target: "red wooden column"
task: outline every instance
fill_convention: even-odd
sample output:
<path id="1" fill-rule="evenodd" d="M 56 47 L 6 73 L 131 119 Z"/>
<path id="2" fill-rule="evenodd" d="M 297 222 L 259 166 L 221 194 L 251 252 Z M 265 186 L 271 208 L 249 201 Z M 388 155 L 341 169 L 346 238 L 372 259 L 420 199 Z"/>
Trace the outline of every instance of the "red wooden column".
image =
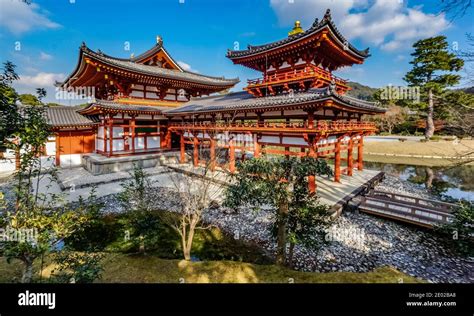
<path id="1" fill-rule="evenodd" d="M 107 147 L 107 130 L 106 121 L 105 116 L 102 124 L 103 130 L 103 151 L 104 153 L 108 152 Z"/>
<path id="2" fill-rule="evenodd" d="M 231 173 L 234 173 L 235 171 L 235 152 L 234 141 L 232 137 L 229 141 L 229 169 Z"/>
<path id="3" fill-rule="evenodd" d="M 309 151 L 308 156 L 312 158 L 317 158 L 317 141 L 318 141 L 316 137 L 311 137 L 309 143 Z M 316 192 L 317 187 L 316 182 L 316 176 L 314 175 L 308 175 L 308 181 L 309 191 L 311 194 Z"/>
<path id="4" fill-rule="evenodd" d="M 184 136 L 184 132 L 181 132 L 180 135 L 180 163 L 185 163 L 185 145 Z"/>
<path id="5" fill-rule="evenodd" d="M 199 141 L 197 136 L 195 135 L 194 134 L 193 141 L 193 164 L 194 166 L 198 166 L 199 162 Z"/>
<path id="6" fill-rule="evenodd" d="M 216 155 L 215 150 L 216 146 L 216 142 L 215 138 L 211 135 L 210 136 L 210 170 L 213 171 L 215 170 L 216 164 Z"/>
<path id="7" fill-rule="evenodd" d="M 258 134 L 255 134 L 253 135 L 254 139 L 254 158 L 259 158 L 261 154 L 260 149 L 260 144 L 258 142 Z"/>
<path id="8" fill-rule="evenodd" d="M 60 166 L 60 150 L 61 152 L 60 143 L 60 137 L 59 133 L 56 133 L 55 141 L 56 145 L 55 160 L 55 164 L 56 166 Z M 16 161 L 16 170 L 18 170 L 20 166 L 19 163 L 19 161 Z"/>
<path id="9" fill-rule="evenodd" d="M 135 116 L 132 116 L 131 120 L 130 121 L 131 139 L 131 144 L 132 152 L 135 153 L 135 127 L 136 125 Z"/>
<path id="10" fill-rule="evenodd" d="M 308 128 L 313 128 L 314 126 L 314 109 L 313 111 L 312 109 L 307 111 L 308 115 L 307 124 L 308 122 Z"/>
<path id="11" fill-rule="evenodd" d="M 171 149 L 171 145 L 172 133 L 170 129 L 169 131 L 169 127 L 166 132 L 165 143 L 165 148 L 170 149 Z"/>
<path id="12" fill-rule="evenodd" d="M 341 162 L 340 151 L 340 143 L 342 141 L 338 138 L 336 143 L 335 146 L 335 151 L 334 174 L 334 181 L 336 182 L 340 182 L 341 173 L 340 166 Z"/>
<path id="13" fill-rule="evenodd" d="M 109 133 L 109 146 L 108 157 L 110 157 L 113 153 L 113 116 L 111 115 L 109 119 L 108 125 Z"/>
<path id="14" fill-rule="evenodd" d="M 358 166 L 358 170 L 362 171 L 363 169 L 363 135 L 360 135 L 360 137 L 358 143 L 358 155 L 357 160 Z"/>
<path id="15" fill-rule="evenodd" d="M 352 135 L 349 141 L 347 156 L 347 174 L 350 176 L 354 175 L 353 174 L 353 140 Z"/>

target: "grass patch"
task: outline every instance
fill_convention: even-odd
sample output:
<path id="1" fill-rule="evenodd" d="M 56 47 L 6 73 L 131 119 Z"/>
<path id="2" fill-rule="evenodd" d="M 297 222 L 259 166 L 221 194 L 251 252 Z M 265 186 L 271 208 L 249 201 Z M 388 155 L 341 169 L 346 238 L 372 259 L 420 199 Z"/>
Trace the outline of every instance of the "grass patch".
<path id="1" fill-rule="evenodd" d="M 162 259 L 155 256 L 145 255 L 117 254 L 107 253 L 103 259 L 104 271 L 100 283 L 178 283 L 182 282 L 189 283 L 287 283 L 291 282 L 302 283 L 421 283 L 422 281 L 402 273 L 391 267 L 382 267 L 366 273 L 342 272 L 321 273 L 303 272 L 296 271 L 273 265 L 261 265 L 231 261 L 221 261 L 187 262 L 183 260 L 176 260 Z M 14 261 L 9 265 L 4 258 L 0 258 L 0 283 L 18 281 L 21 277 L 21 267 L 19 261 Z M 50 272 L 54 267 L 46 263 L 43 274 L 46 281 Z"/>
<path id="2" fill-rule="evenodd" d="M 94 220 L 92 225 L 77 233 L 66 240 L 66 244 L 76 251 L 101 251 L 128 254 L 139 253 L 140 243 L 145 244 L 145 253 L 164 259 L 183 259 L 181 240 L 179 234 L 161 221 L 159 213 L 164 211 L 151 211 L 139 216 L 131 216 L 126 214 L 112 215 L 105 215 Z M 261 248 L 255 245 L 235 239 L 214 227 L 207 230 L 196 230 L 191 254 L 197 260 L 226 260 L 264 264 L 272 263 L 270 259 Z M 170 216 L 177 216 L 171 212 Z"/>

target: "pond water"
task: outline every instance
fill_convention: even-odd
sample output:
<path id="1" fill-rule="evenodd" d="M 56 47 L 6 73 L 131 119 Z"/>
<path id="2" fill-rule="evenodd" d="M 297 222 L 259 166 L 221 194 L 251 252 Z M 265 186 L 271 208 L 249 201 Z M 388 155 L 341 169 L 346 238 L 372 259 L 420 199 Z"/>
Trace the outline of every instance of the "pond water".
<path id="1" fill-rule="evenodd" d="M 423 188 L 429 189 L 433 193 L 447 200 L 454 199 L 462 199 L 474 201 L 474 165 L 465 165 L 450 167 L 429 167 L 387 163 L 369 162 L 363 162 L 366 168 L 383 171 L 389 174 L 411 182 Z"/>

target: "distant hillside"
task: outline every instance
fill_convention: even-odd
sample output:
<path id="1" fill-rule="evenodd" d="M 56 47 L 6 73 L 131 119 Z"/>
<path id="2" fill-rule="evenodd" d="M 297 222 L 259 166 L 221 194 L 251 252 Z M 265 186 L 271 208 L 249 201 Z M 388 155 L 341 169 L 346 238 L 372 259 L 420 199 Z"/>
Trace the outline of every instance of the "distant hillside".
<path id="1" fill-rule="evenodd" d="M 460 90 L 466 93 L 470 94 L 474 94 L 474 86 L 471 87 L 459 89 Z"/>
<path id="2" fill-rule="evenodd" d="M 363 85 L 359 83 L 355 82 L 348 82 L 348 84 L 352 89 L 353 90 L 348 91 L 348 95 L 357 98 L 364 100 L 371 101 L 373 100 L 373 95 L 378 89 Z"/>

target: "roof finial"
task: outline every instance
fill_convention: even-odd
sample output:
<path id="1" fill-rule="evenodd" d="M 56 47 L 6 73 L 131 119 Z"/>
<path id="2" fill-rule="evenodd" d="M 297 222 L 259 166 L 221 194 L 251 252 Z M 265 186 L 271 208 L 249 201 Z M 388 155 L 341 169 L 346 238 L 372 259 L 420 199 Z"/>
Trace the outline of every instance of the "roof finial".
<path id="1" fill-rule="evenodd" d="M 132 52 L 130 57 L 132 60 L 135 56 L 134 52 L 133 54 Z"/>
<path id="2" fill-rule="evenodd" d="M 162 37 L 159 35 L 158 36 L 157 34 L 156 39 L 157 44 L 162 45 L 163 41 Z"/>
<path id="3" fill-rule="evenodd" d="M 288 36 L 290 36 L 304 32 L 302 28 L 301 29 L 301 25 L 300 21 L 296 20 L 293 28 L 289 33 L 288 31 Z"/>
<path id="4" fill-rule="evenodd" d="M 331 19 L 331 10 L 328 8 L 325 13 L 324 18 L 325 19 Z"/>

